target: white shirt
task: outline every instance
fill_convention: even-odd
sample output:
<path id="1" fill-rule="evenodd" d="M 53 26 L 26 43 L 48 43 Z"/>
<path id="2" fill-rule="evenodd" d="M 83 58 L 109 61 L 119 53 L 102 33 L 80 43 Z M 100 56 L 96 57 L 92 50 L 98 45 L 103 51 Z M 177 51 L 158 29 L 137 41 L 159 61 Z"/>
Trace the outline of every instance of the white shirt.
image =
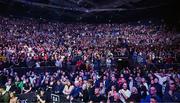
<path id="1" fill-rule="evenodd" d="M 11 87 L 12 86 L 7 84 L 6 87 L 6 91 L 9 91 Z"/>
<path id="2" fill-rule="evenodd" d="M 62 61 L 60 60 L 56 60 L 55 65 L 57 67 L 62 67 Z"/>
<path id="3" fill-rule="evenodd" d="M 163 85 L 163 83 L 167 80 L 167 76 L 162 77 L 156 73 L 154 74 L 159 80 L 159 84 Z"/>
<path id="4" fill-rule="evenodd" d="M 111 65 L 111 59 L 106 59 L 106 65 L 109 66 Z"/>
<path id="5" fill-rule="evenodd" d="M 133 86 L 133 81 L 132 79 L 129 83 L 129 89 L 131 90 Z"/>
<path id="6" fill-rule="evenodd" d="M 146 87 L 147 91 L 147 95 L 149 95 L 149 91 L 148 93 L 149 90 L 148 85 L 146 82 L 142 84 Z"/>
<path id="7" fill-rule="evenodd" d="M 146 87 L 147 91 L 149 88 L 148 89 L 148 84 L 146 82 L 142 84 Z"/>
<path id="8" fill-rule="evenodd" d="M 124 103 L 126 103 L 124 96 L 122 96 L 123 94 L 127 97 L 129 98 L 131 96 L 131 92 L 127 89 L 128 90 L 121 89 L 120 91 L 119 89 L 120 96 L 120 100 Z"/>
<path id="9" fill-rule="evenodd" d="M 36 62 L 36 67 L 39 68 L 40 66 L 39 62 Z"/>
<path id="10" fill-rule="evenodd" d="M 73 85 L 69 87 L 66 85 L 65 86 L 63 90 L 63 94 L 68 95 L 69 95 L 74 88 L 74 86 Z"/>
<path id="11" fill-rule="evenodd" d="M 37 78 L 35 76 L 33 77 L 30 76 L 29 79 L 30 79 L 30 83 L 33 84 L 34 84 L 34 80 Z"/>

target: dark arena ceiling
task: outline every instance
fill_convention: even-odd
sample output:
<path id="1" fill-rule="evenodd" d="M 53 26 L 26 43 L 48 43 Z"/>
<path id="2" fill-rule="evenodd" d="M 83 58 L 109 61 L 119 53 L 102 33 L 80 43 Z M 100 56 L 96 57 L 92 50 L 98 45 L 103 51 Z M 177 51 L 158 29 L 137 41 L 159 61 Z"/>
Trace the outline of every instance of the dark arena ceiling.
<path id="1" fill-rule="evenodd" d="M 120 18 L 118 17 L 125 19 L 128 17 L 128 19 L 138 17 L 136 18 L 148 17 L 154 15 L 158 15 L 162 16 L 167 15 L 171 15 L 172 11 L 177 11 L 173 8 L 177 6 L 173 6 L 176 4 L 175 0 L 0 0 L 0 8 L 1 14 L 6 15 L 12 14 L 13 15 L 20 16 L 24 16 L 50 19 L 71 20 L 81 20 L 85 19 L 88 20 L 91 18 L 92 20 L 96 19 L 103 20 L 115 20 Z"/>
<path id="2" fill-rule="evenodd" d="M 46 4 L 51 5 L 58 6 L 66 8 L 74 8 L 83 10 L 84 9 L 92 10 L 95 9 L 113 9 L 117 8 L 128 9 L 139 8 L 146 7 L 150 7 L 155 6 L 164 5 L 168 3 L 170 3 L 168 2 L 173 0 L 2 0 L 5 1 L 9 1 L 26 2 L 26 3 L 31 2 L 35 3 Z"/>

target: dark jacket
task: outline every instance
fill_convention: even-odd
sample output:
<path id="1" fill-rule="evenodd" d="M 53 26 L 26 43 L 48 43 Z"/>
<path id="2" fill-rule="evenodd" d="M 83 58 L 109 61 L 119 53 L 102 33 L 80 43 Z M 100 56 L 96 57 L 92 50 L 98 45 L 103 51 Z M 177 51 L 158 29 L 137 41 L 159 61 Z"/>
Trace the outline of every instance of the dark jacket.
<path id="1" fill-rule="evenodd" d="M 79 97 L 79 94 L 82 90 L 83 89 L 79 87 L 75 87 L 72 91 L 70 95 L 73 97 Z"/>
<path id="2" fill-rule="evenodd" d="M 172 96 L 170 95 L 168 94 L 170 93 L 165 93 L 163 97 L 163 102 L 180 102 L 180 93 L 176 92 L 175 93 L 174 92 Z"/>
<path id="3" fill-rule="evenodd" d="M 10 99 L 9 93 L 8 92 L 4 93 L 6 94 L 0 95 L 0 103 L 9 103 Z"/>

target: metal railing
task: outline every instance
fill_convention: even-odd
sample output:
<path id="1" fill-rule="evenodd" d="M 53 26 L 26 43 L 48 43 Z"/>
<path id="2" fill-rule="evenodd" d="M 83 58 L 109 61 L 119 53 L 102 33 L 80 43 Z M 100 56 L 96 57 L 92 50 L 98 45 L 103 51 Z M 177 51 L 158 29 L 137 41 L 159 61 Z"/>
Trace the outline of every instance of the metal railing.
<path id="1" fill-rule="evenodd" d="M 36 92 L 30 92 L 32 93 L 21 94 L 17 95 L 18 99 L 20 103 L 33 103 L 37 101 L 36 93 L 37 94 Z M 64 95 L 63 95 L 52 93 L 51 92 L 49 96 L 51 96 L 47 99 L 51 99 L 47 102 L 54 103 L 67 103 L 68 101 L 68 103 L 71 101 L 65 98 L 67 97 Z M 74 99 L 73 102 L 81 103 L 83 102 L 78 99 Z"/>

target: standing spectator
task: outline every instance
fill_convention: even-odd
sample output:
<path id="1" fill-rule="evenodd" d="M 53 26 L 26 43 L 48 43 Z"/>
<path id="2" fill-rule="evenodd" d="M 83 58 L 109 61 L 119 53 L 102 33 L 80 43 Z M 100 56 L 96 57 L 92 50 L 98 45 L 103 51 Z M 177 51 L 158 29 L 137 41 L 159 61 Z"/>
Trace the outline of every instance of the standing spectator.
<path id="1" fill-rule="evenodd" d="M 80 97 L 82 97 L 82 101 L 84 102 L 88 102 L 89 101 L 89 97 L 90 97 L 88 93 L 88 89 L 86 85 L 83 85 L 82 88 L 82 92 L 80 93 Z"/>
<path id="2" fill-rule="evenodd" d="M 123 89 L 120 89 L 119 92 L 120 96 L 120 100 L 124 103 L 126 103 L 126 101 L 130 98 L 131 94 L 131 90 L 130 92 L 127 88 L 127 83 L 124 83 L 123 85 Z"/>
<path id="3" fill-rule="evenodd" d="M 98 102 L 102 103 L 105 102 L 105 97 L 100 94 L 100 90 L 97 86 L 94 91 L 94 95 L 91 97 L 90 102 L 90 103 L 94 102 Z"/>
<path id="4" fill-rule="evenodd" d="M 107 58 L 106 61 L 106 65 L 108 69 L 111 68 L 111 64 L 112 62 L 110 58 Z"/>
<path id="5" fill-rule="evenodd" d="M 47 100 L 50 98 L 48 97 L 47 96 L 44 90 L 42 89 L 40 89 L 38 94 L 36 95 L 37 99 L 37 103 L 47 103 L 51 100 Z"/>
<path id="6" fill-rule="evenodd" d="M 103 83 L 107 91 L 108 90 L 110 89 L 109 87 L 110 83 L 109 85 L 110 82 L 109 77 L 108 79 L 106 75 L 104 75 L 103 78 Z"/>
<path id="7" fill-rule="evenodd" d="M 115 85 L 114 87 L 112 84 L 111 89 L 108 93 L 108 98 L 107 102 L 109 103 L 114 102 L 119 102 L 120 99 L 119 98 L 118 92 L 117 91 L 115 87 Z"/>
<path id="8" fill-rule="evenodd" d="M 136 80 L 131 76 L 129 78 L 129 90 L 130 90 L 134 87 L 138 87 Z"/>
<path id="9" fill-rule="evenodd" d="M 129 101 L 134 101 L 136 103 L 136 102 L 139 103 L 141 98 L 141 96 L 138 92 L 137 88 L 136 87 L 132 87 L 131 90 L 131 95 L 129 99 Z"/>
<path id="10" fill-rule="evenodd" d="M 106 92 L 106 89 L 103 83 L 104 82 L 100 82 L 100 87 L 99 85 L 100 93 L 101 95 L 105 96 Z"/>
<path id="11" fill-rule="evenodd" d="M 148 91 L 148 85 L 145 78 L 141 78 L 141 86 L 145 86 L 146 90 L 147 90 L 147 94 L 149 94 Z"/>
<path id="12" fill-rule="evenodd" d="M 6 90 L 5 86 L 1 86 L 0 89 L 0 102 L 5 103 L 9 103 L 10 99 L 9 92 L 6 91 L 5 88 Z"/>
<path id="13" fill-rule="evenodd" d="M 161 102 L 161 98 L 157 95 L 157 91 L 155 87 L 150 87 L 150 95 L 147 95 L 145 99 L 145 100 L 140 101 L 143 103 L 146 102 L 150 102 L 151 98 L 153 97 L 157 99 L 157 102 Z"/>
<path id="14" fill-rule="evenodd" d="M 157 91 L 157 95 L 161 98 L 162 98 L 162 85 L 159 84 L 159 82 L 158 78 L 154 78 L 154 84 L 155 82 L 154 87 L 155 87 Z"/>
<path id="15" fill-rule="evenodd" d="M 154 73 L 154 74 L 159 80 L 159 84 L 162 85 L 163 85 L 163 83 L 167 80 L 168 76 L 169 75 L 167 75 L 162 72 L 160 73 Z"/>
<path id="16" fill-rule="evenodd" d="M 55 64 L 56 67 L 62 68 L 62 59 L 56 59 Z"/>
<path id="17" fill-rule="evenodd" d="M 70 99 L 71 101 L 74 100 L 75 97 L 76 99 L 80 97 L 80 92 L 81 94 L 82 88 L 81 89 L 80 85 L 79 81 L 75 81 L 74 83 L 74 87 L 70 94 Z"/>
<path id="18" fill-rule="evenodd" d="M 8 79 L 8 81 L 5 85 L 6 87 L 6 91 L 9 91 L 11 89 L 12 85 L 12 79 Z"/>
<path id="19" fill-rule="evenodd" d="M 16 97 L 14 92 L 10 92 L 10 102 L 8 103 L 18 103 L 18 97 Z"/>
<path id="20" fill-rule="evenodd" d="M 67 79 L 65 86 L 63 90 L 63 94 L 67 96 L 65 97 L 68 99 L 70 99 L 69 96 L 74 88 L 74 87 L 70 81 L 68 80 Z"/>
<path id="21" fill-rule="evenodd" d="M 62 94 L 64 87 L 64 86 L 61 82 L 60 80 L 57 80 L 55 85 L 53 87 L 53 91 L 58 94 Z"/>
<path id="22" fill-rule="evenodd" d="M 158 103 L 157 98 L 155 97 L 151 97 L 150 99 L 150 103 Z"/>
<path id="23" fill-rule="evenodd" d="M 148 94 L 147 95 L 148 91 L 144 85 L 141 85 L 138 89 L 141 96 L 141 99 L 145 99 Z"/>
<path id="24" fill-rule="evenodd" d="M 23 93 L 26 93 L 24 94 L 31 92 L 32 88 L 32 86 L 30 82 L 29 83 L 29 79 L 26 79 L 24 84 L 23 87 Z"/>
<path id="25" fill-rule="evenodd" d="M 163 98 L 163 102 L 180 102 L 180 95 L 179 91 L 176 90 L 176 85 L 174 80 L 172 79 L 171 79 L 168 84 L 169 90 L 164 94 Z"/>

